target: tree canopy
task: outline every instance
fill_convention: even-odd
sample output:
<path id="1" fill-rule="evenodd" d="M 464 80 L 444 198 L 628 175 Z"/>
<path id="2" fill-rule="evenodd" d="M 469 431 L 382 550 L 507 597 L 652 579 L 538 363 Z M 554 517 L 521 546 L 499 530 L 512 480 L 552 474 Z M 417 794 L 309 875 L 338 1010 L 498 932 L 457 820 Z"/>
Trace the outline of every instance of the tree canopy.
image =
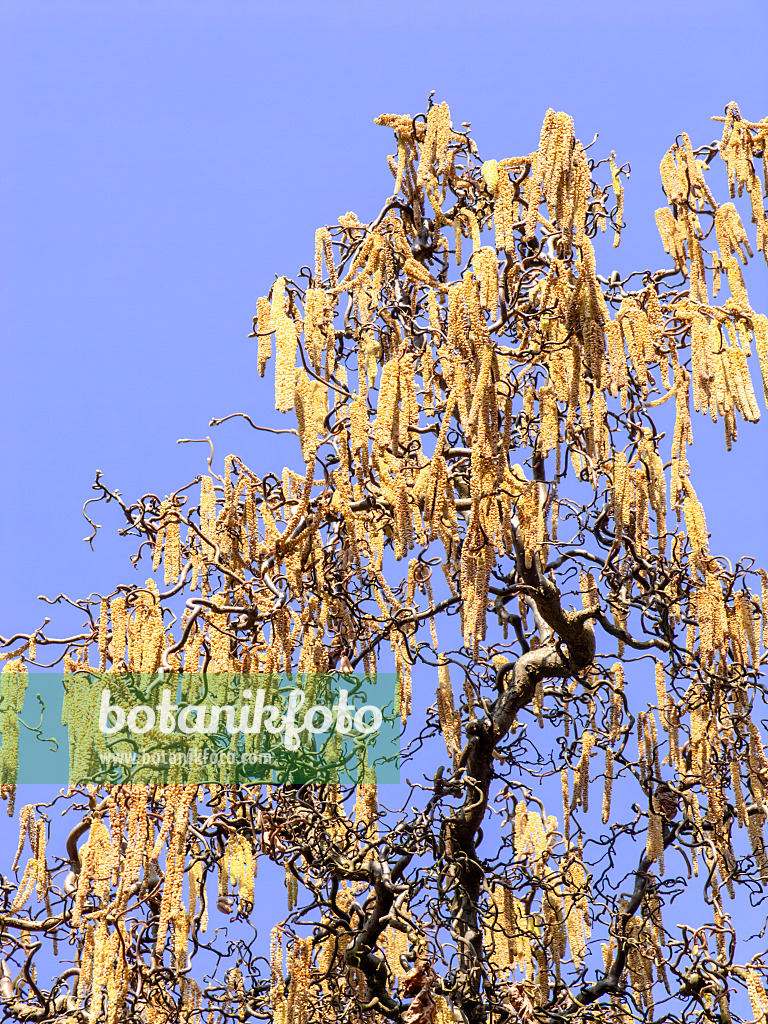
<path id="1" fill-rule="evenodd" d="M 12 1020 L 76 1022 L 393 1021 L 432 1024 L 607 1018 L 615 1021 L 764 1020 L 768 1011 L 764 898 L 768 783 L 763 666 L 768 646 L 768 575 L 747 554 L 734 563 L 712 551 L 689 460 L 693 411 L 723 422 L 726 447 L 736 442 L 738 418 L 757 423 L 759 378 L 768 401 L 768 319 L 750 306 L 740 266 L 768 248 L 768 118 L 751 123 L 728 103 L 721 140 L 697 147 L 682 133 L 660 161 L 665 204 L 655 215 L 669 267 L 605 276 L 597 266 L 620 241 L 627 165 L 577 141 L 570 116 L 547 110 L 537 149 L 524 156 L 482 160 L 467 125 L 454 129 L 447 106 L 431 102 L 425 115 L 381 115 L 376 123 L 394 132 L 393 191 L 369 223 L 349 212 L 317 231 L 313 264 L 274 282 L 252 322 L 261 377 L 274 365 L 276 409 L 294 422 L 302 457 L 292 468 L 251 469 L 235 454 L 182 488 L 128 502 L 98 474 L 94 498 L 122 510 L 122 532 L 139 541 L 133 565 L 152 561 L 148 580 L 71 602 L 84 613 L 81 633 L 60 639 L 43 630 L 3 640 L 1 790 L 13 814 L 20 712 L 28 668 L 60 666 L 74 680 L 109 674 L 114 692 L 137 701 L 136 676 L 258 676 L 268 680 L 397 671 L 402 787 L 393 791 L 362 769 L 356 784 L 227 782 L 110 783 L 110 775 L 22 809 L 19 848 L 2 886 L 0 1005 Z M 259 911 L 257 864 L 284 869 L 289 903 L 281 921 L 265 921 Z M 717 203 L 713 180 L 724 161 L 730 201 Z M 252 410 L 236 414 L 268 440 L 271 431 Z"/>

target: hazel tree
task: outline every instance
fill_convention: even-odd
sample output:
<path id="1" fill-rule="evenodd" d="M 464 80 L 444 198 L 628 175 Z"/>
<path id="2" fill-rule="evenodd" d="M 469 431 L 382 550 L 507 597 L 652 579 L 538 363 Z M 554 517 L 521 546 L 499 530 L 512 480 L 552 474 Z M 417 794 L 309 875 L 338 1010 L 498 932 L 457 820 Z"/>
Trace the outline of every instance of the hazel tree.
<path id="1" fill-rule="evenodd" d="M 759 252 L 768 260 L 768 119 L 750 123 L 729 103 L 720 141 L 697 147 L 682 133 L 660 162 L 665 203 L 655 217 L 669 266 L 627 274 L 599 274 L 595 252 L 620 243 L 627 164 L 589 155 L 567 114 L 547 111 L 536 150 L 522 156 L 481 160 L 467 125 L 454 129 L 447 106 L 430 101 L 426 115 L 382 115 L 376 122 L 394 133 L 393 192 L 369 223 L 350 212 L 317 231 L 313 265 L 277 280 L 257 305 L 253 328 L 261 377 L 274 365 L 275 403 L 299 441 L 293 468 L 253 471 L 235 454 L 167 497 L 147 494 L 130 504 L 98 474 L 94 498 L 119 509 L 151 577 L 77 601 L 84 625 L 77 635 L 57 639 L 43 629 L 4 639 L 2 793 L 14 813 L 18 726 L 28 667 L 56 667 L 82 680 L 104 671 L 127 696 L 137 673 L 287 676 L 397 670 L 405 795 L 362 777 L 357 784 L 141 784 L 77 786 L 21 811 L 19 848 L 2 881 L 0 1006 L 10 1020 L 68 1022 L 396 1021 L 411 1024 L 586 1020 L 765 1021 L 768 757 L 764 745 L 768 574 L 746 555 L 734 563 L 712 551 L 689 457 L 694 412 L 723 422 L 726 448 L 736 441 L 738 420 L 759 421 L 759 383 L 768 399 L 768 319 L 751 308 L 740 267 Z M 259 916 L 257 864 L 285 872 L 288 908 L 277 923 Z M 719 205 L 713 180 L 724 162 L 730 199 Z M 274 429 L 234 412 L 258 432 Z"/>

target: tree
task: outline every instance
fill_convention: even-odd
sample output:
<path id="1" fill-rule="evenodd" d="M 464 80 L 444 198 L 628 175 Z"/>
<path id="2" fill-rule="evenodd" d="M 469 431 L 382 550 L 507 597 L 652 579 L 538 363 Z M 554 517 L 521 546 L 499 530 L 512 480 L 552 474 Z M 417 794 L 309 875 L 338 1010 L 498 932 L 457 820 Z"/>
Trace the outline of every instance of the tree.
<path id="1" fill-rule="evenodd" d="M 731 200 L 747 195 L 758 250 L 768 257 L 759 157 L 768 187 L 768 120 L 750 123 L 729 103 L 721 141 L 697 148 L 682 134 L 660 163 L 667 204 L 655 216 L 671 267 L 606 278 L 597 272 L 595 251 L 609 225 L 619 243 L 627 165 L 588 156 L 566 114 L 547 111 L 537 152 L 482 163 L 467 126 L 453 129 L 447 106 L 430 101 L 427 114 L 377 118 L 395 134 L 394 192 L 369 224 L 348 213 L 317 232 L 314 267 L 277 279 L 253 318 L 260 375 L 274 358 L 276 409 L 294 415 L 304 468 L 257 476 L 236 456 L 164 499 L 148 494 L 129 505 L 97 475 L 95 499 L 116 504 L 161 578 L 75 602 L 86 618 L 82 633 L 59 641 L 39 631 L 3 642 L 16 647 L 3 674 L 3 794 L 14 806 L 14 731 L 28 664 L 60 664 L 75 678 L 107 671 L 118 688 L 135 673 L 373 673 L 394 663 L 398 673 L 406 798 L 395 807 L 367 776 L 355 788 L 341 783 L 75 786 L 52 801 L 23 808 L 15 880 L 2 883 L 3 1006 L 12 1019 L 75 1021 L 394 1020 L 410 1024 L 580 1018 L 736 1021 L 768 1014 L 764 932 L 741 909 L 762 906 L 768 871 L 764 833 L 768 789 L 763 672 L 768 644 L 768 574 L 746 556 L 734 564 L 712 553 L 687 454 L 693 436 L 689 408 L 723 421 L 728 448 L 736 439 L 736 418 L 760 419 L 748 361 L 759 362 L 768 399 L 768 319 L 751 308 L 740 270 L 753 253 L 734 201 L 718 205 L 706 181 L 718 154 L 726 163 Z M 290 910 L 272 931 L 271 964 L 260 958 L 253 927 L 257 860 L 285 868 Z M 61 809 L 72 830 L 54 856 L 54 813 Z M 47 948 L 62 960 L 53 985 L 42 979 Z M 429 710 L 411 716 L 412 682 L 415 698 Z"/>

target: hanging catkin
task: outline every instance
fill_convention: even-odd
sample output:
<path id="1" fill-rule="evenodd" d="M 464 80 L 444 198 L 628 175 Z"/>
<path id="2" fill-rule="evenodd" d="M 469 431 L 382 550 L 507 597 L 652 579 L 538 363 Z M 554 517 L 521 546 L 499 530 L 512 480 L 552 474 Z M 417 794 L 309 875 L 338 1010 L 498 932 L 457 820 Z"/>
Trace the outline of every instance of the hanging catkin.
<path id="1" fill-rule="evenodd" d="M 272 333 L 274 329 L 272 325 L 271 305 L 269 299 L 261 296 L 257 301 L 257 316 L 256 321 L 257 343 L 257 366 L 260 378 L 264 376 L 267 363 L 272 354 Z"/>
<path id="2" fill-rule="evenodd" d="M 573 795 L 571 803 L 571 811 L 577 807 L 582 806 L 585 812 L 589 809 L 588 803 L 589 789 L 589 763 L 591 752 L 595 742 L 595 736 L 589 732 L 584 732 L 581 738 L 582 752 L 576 770 L 574 782 Z"/>
<path id="3" fill-rule="evenodd" d="M 276 343 L 275 384 L 275 406 L 277 411 L 288 412 L 294 408 L 294 397 L 296 362 L 296 352 L 298 337 L 295 324 L 288 312 L 290 299 L 286 293 L 286 279 L 282 277 L 276 281 L 272 291 L 271 316 L 271 324 L 274 328 Z"/>
<path id="4" fill-rule="evenodd" d="M 602 820 L 603 824 L 608 824 L 610 817 L 611 804 L 613 780 L 613 771 L 614 755 L 611 747 L 606 747 L 605 754 L 604 783 L 604 791 L 602 813 Z"/>
<path id="5" fill-rule="evenodd" d="M 438 672 L 437 705 L 440 724 L 448 752 L 455 764 L 461 752 L 461 721 L 460 716 L 455 707 L 453 691 L 450 680 L 449 667 L 444 655 L 438 655 Z"/>

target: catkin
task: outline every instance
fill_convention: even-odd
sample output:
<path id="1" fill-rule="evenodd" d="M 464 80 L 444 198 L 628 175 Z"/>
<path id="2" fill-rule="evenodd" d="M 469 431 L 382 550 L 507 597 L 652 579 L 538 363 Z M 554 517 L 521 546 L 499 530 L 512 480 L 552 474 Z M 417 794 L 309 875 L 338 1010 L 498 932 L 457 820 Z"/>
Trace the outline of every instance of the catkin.
<path id="1" fill-rule="evenodd" d="M 599 596 L 599 592 L 593 574 L 588 571 L 580 571 L 580 584 L 583 606 L 585 610 L 591 610 L 598 611 L 600 607 Z"/>
<path id="2" fill-rule="evenodd" d="M 624 193 L 619 174 L 615 161 L 615 154 L 612 150 L 610 160 L 611 180 L 617 204 L 615 217 L 616 223 L 615 234 L 613 244 L 614 249 L 620 245 L 620 236 L 623 223 Z"/>
<path id="3" fill-rule="evenodd" d="M 581 738 L 582 752 L 576 769 L 571 807 L 571 811 L 579 806 L 583 807 L 585 812 L 588 811 L 589 765 L 590 755 L 596 739 L 591 732 L 584 732 Z"/>
<path id="4" fill-rule="evenodd" d="M 166 511 L 164 555 L 164 586 L 172 586 L 177 583 L 181 573 L 180 519 L 178 509 L 174 503 L 168 502 Z"/>
<path id="5" fill-rule="evenodd" d="M 584 869 L 579 855 L 575 849 L 570 848 L 566 867 L 563 872 L 564 887 L 563 892 L 563 912 L 568 940 L 575 966 L 580 968 L 586 953 L 586 933 L 588 925 L 588 904 L 586 898 Z"/>
<path id="6" fill-rule="evenodd" d="M 112 623 L 112 660 L 114 669 L 119 669 L 124 663 L 126 643 L 126 604 L 124 596 L 120 595 L 112 599 L 110 606 L 110 611 Z"/>
<path id="7" fill-rule="evenodd" d="M 768 1016 L 768 998 L 762 983 L 761 975 L 754 969 L 749 968 L 745 970 L 747 988 L 755 1021 L 765 1021 Z"/>
<path id="8" fill-rule="evenodd" d="M 665 207 L 656 211 L 655 218 L 664 249 L 673 259 L 678 270 L 684 272 L 686 265 L 685 240 L 672 213 L 669 208 Z"/>
<path id="9" fill-rule="evenodd" d="M 752 126 L 742 119 L 736 103 L 731 103 L 727 106 L 723 133 L 719 150 L 721 158 L 726 161 L 731 199 L 741 195 L 746 186 L 752 209 L 752 219 L 757 228 L 757 250 L 763 252 L 768 261 L 768 219 L 763 208 L 761 187 L 754 170 L 752 159 Z M 764 173 L 768 176 L 764 159 Z M 768 179 L 765 190 L 768 191 Z"/>
<path id="10" fill-rule="evenodd" d="M 438 655 L 438 672 L 437 705 L 440 724 L 448 753 L 456 763 L 461 751 L 461 722 L 460 715 L 456 710 L 447 661 L 443 655 Z"/>
<path id="11" fill-rule="evenodd" d="M 743 264 L 747 264 L 747 257 L 752 257 L 753 254 L 745 231 L 737 210 L 733 203 L 724 203 L 718 209 L 715 216 L 715 229 L 719 247 L 722 255 L 729 255 L 737 254 Z M 742 252 L 742 246 L 747 251 Z"/>
<path id="12" fill-rule="evenodd" d="M 571 804 L 569 790 L 568 769 L 564 767 L 561 771 L 561 783 L 563 810 L 563 832 L 566 843 L 569 841 L 570 825 L 570 816 Z"/>
<path id="13" fill-rule="evenodd" d="M 317 229 L 315 237 L 315 285 L 319 288 L 322 277 L 323 261 L 327 270 L 331 288 L 337 288 L 338 281 L 333 257 L 332 240 L 328 226 Z"/>
<path id="14" fill-rule="evenodd" d="M 664 875 L 663 844 L 663 833 L 662 818 L 660 814 L 652 808 L 649 812 L 648 834 L 647 838 L 646 853 L 647 857 L 657 862 L 659 867 L 659 874 Z"/>
<path id="15" fill-rule="evenodd" d="M 269 299 L 261 296 L 257 301 L 257 321 L 256 325 L 257 337 L 257 366 L 260 378 L 264 376 L 267 363 L 272 354 L 272 335 L 273 331 L 271 313 L 271 305 Z"/>
<path id="16" fill-rule="evenodd" d="M 695 557 L 704 558 L 708 552 L 708 534 L 703 509 L 689 480 L 684 477 L 682 484 L 684 493 L 683 508 L 686 529 Z"/>
<path id="17" fill-rule="evenodd" d="M 496 249 L 489 247 L 483 247 L 475 251 L 473 261 L 474 274 L 478 281 L 480 289 L 480 303 L 483 309 L 489 311 L 494 320 L 498 313 L 499 293 L 497 260 Z"/>
<path id="18" fill-rule="evenodd" d="M 288 412 L 294 408 L 294 398 L 296 363 L 296 352 L 298 337 L 295 324 L 288 312 L 289 300 L 286 294 L 286 279 L 282 277 L 276 281 L 272 292 L 271 323 L 274 327 L 276 344 L 275 383 L 275 406 L 277 411 Z"/>
<path id="19" fill-rule="evenodd" d="M 604 777 L 605 775 L 602 815 L 602 820 L 603 824 L 608 824 L 610 817 L 613 777 L 613 767 L 614 755 L 611 748 L 607 747 L 605 751 L 605 762 Z"/>
<path id="20" fill-rule="evenodd" d="M 644 398 L 647 396 L 649 379 L 648 362 L 653 353 L 653 345 L 648 318 L 645 312 L 633 297 L 628 297 L 623 300 L 617 315 L 617 322 L 622 332 L 629 356 Z"/>

